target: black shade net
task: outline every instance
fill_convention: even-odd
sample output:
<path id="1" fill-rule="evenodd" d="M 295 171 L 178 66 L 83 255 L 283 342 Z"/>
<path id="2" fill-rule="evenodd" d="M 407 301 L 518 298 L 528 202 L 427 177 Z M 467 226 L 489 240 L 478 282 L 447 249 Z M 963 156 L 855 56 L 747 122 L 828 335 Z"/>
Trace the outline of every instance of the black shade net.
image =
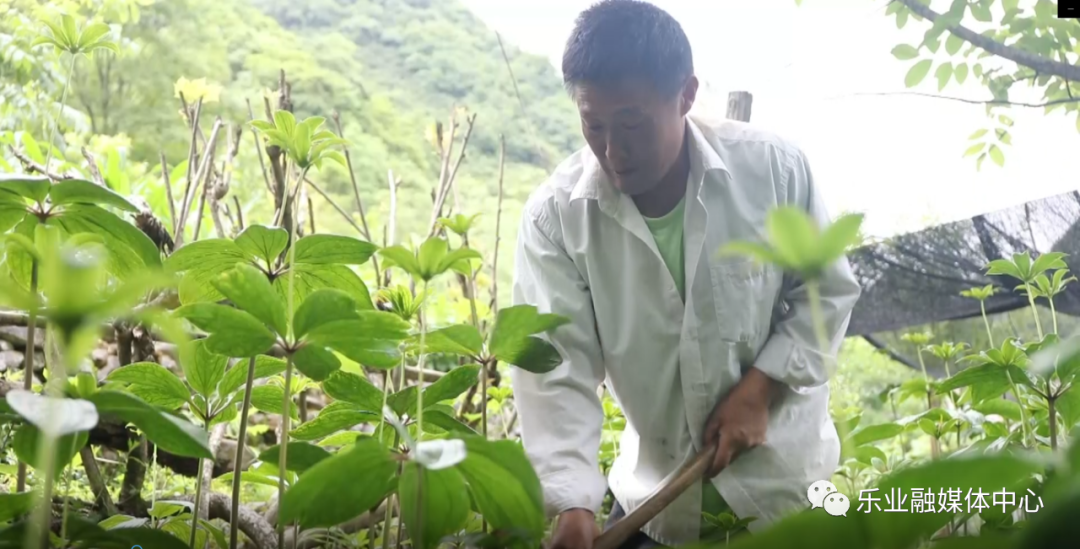
<path id="1" fill-rule="evenodd" d="M 1021 282 L 1012 277 L 986 274 L 989 263 L 994 260 L 1011 258 L 1014 253 L 1029 252 L 1033 259 L 1046 252 L 1063 252 L 1070 271 L 1080 279 L 1080 192 L 1074 191 L 898 236 L 853 250 L 849 255 L 854 271 L 864 291 L 854 309 L 847 336 L 865 336 L 943 321 L 966 319 L 981 315 L 979 300 L 960 295 L 963 290 L 990 285 L 998 286 L 998 291 L 985 302 L 987 314 L 1003 313 L 1029 306 L 1028 297 L 1014 290 Z M 1053 299 L 1058 313 L 1080 316 L 1080 283 L 1073 282 Z M 1038 306 L 1049 306 L 1045 299 L 1038 299 Z"/>

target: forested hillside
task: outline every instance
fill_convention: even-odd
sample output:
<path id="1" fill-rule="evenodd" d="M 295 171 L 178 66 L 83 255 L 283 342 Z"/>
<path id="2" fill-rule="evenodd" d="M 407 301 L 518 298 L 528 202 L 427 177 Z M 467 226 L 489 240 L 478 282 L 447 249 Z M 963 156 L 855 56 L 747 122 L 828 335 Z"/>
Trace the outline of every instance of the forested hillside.
<path id="1" fill-rule="evenodd" d="M 505 199 L 502 250 L 514 237 L 520 203 L 558 160 L 578 145 L 575 118 L 555 69 L 542 57 L 522 53 L 504 39 L 508 67 L 496 34 L 455 0 L 322 0 L 297 3 L 286 0 L 153 0 L 59 1 L 1 0 L 0 69 L 4 75 L 0 108 L 20 116 L 0 116 L 0 130 L 28 131 L 35 140 L 44 141 L 50 110 L 44 101 L 63 88 L 65 69 L 50 50 L 29 47 L 41 24 L 64 10 L 107 22 L 122 36 L 119 55 L 102 50 L 76 68 L 62 132 L 70 133 L 63 157 L 78 164 L 84 160 L 77 145 L 85 142 L 106 158 L 115 150 L 107 178 L 121 193 L 155 189 L 161 199 L 160 153 L 171 169 L 182 175 L 191 135 L 181 113 L 180 91 L 190 104 L 203 96 L 202 120 L 221 116 L 224 140 L 248 121 L 248 102 L 257 118 L 265 117 L 264 96 L 274 100 L 282 70 L 291 88 L 292 108 L 299 118 L 316 116 L 340 116 L 373 239 L 381 243 L 390 212 L 388 170 L 401 180 L 397 198 L 396 242 L 408 242 L 413 233 L 426 231 L 433 189 L 442 167 L 435 145 L 436 123 L 442 123 L 444 140 L 449 138 L 450 117 L 457 110 L 457 128 L 451 166 L 456 162 L 471 114 L 477 116 L 455 187 L 462 212 L 484 214 L 477 220 L 473 246 L 486 251 L 493 245 L 497 201 L 500 134 L 506 136 Z M 245 128 L 233 169 L 231 193 L 240 198 L 247 217 L 257 217 L 271 211 L 263 199 L 260 168 L 249 128 Z M 347 170 L 330 165 L 317 176 L 319 184 L 360 223 Z M 354 229 L 330 206 L 313 192 L 317 226 L 344 234 Z M 168 218 L 164 199 L 150 202 L 156 213 Z M 509 261 L 499 267 L 508 278 Z"/>

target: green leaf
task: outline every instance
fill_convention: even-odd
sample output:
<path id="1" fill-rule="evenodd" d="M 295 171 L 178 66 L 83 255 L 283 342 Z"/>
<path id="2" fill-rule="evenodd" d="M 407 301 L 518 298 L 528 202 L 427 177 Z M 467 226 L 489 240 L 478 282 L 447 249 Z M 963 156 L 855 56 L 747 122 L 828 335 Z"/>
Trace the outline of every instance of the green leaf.
<path id="1" fill-rule="evenodd" d="M 85 204 L 101 206 L 111 206 L 132 213 L 138 213 L 139 209 L 118 194 L 106 188 L 86 180 L 74 179 L 60 181 L 50 187 L 49 194 L 49 200 L 54 205 L 79 204 Z"/>
<path id="2" fill-rule="evenodd" d="M 977 143 L 970 146 L 965 152 L 963 156 L 966 157 L 976 154 L 982 151 L 986 147 L 986 143 Z M 980 130 L 984 132 L 986 130 Z"/>
<path id="3" fill-rule="evenodd" d="M 412 534 L 414 546 L 420 549 L 432 549 L 438 546 L 443 537 L 456 533 L 464 527 L 469 517 L 470 509 L 469 494 L 462 474 L 453 468 L 430 470 L 415 462 L 405 463 L 400 479 L 398 491 L 400 497 L 402 518 L 408 531 Z"/>
<path id="4" fill-rule="evenodd" d="M 914 64 L 908 71 L 905 77 L 905 83 L 906 87 L 911 88 L 918 86 L 925 78 L 929 73 L 932 66 L 932 60 L 928 59 L 924 59 Z"/>
<path id="5" fill-rule="evenodd" d="M 327 458 L 331 457 L 331 453 L 324 449 L 306 442 L 288 442 L 287 447 L 287 470 L 302 474 L 313 466 Z M 276 444 L 262 452 L 259 456 L 259 460 L 274 466 L 279 466 L 280 450 L 280 444 Z"/>
<path id="6" fill-rule="evenodd" d="M 123 421 L 135 424 L 147 437 L 152 442 L 168 452 L 181 456 L 199 458 L 214 459 L 208 445 L 208 434 L 189 422 L 159 411 L 134 396 L 120 392 L 102 389 L 87 399 L 95 404 L 100 414 L 115 417 Z"/>
<path id="7" fill-rule="evenodd" d="M 1020 405 L 1012 400 L 1007 400 L 999 398 L 989 398 L 973 406 L 973 409 L 985 415 L 997 414 L 1012 421 L 1021 421 L 1022 417 Z"/>
<path id="8" fill-rule="evenodd" d="M 423 401 L 426 408 L 441 402 L 455 399 L 477 383 L 479 379 L 480 365 L 474 364 L 454 368 L 425 389 L 423 393 Z"/>
<path id="9" fill-rule="evenodd" d="M 31 510 L 35 502 L 35 493 L 31 491 L 16 493 L 0 493 L 0 522 L 5 523 L 9 521 L 25 514 Z"/>
<path id="10" fill-rule="evenodd" d="M 855 446 L 860 446 L 871 443 L 892 438 L 899 435 L 904 432 L 904 427 L 895 423 L 889 423 L 868 425 L 856 431 L 850 435 L 850 439 Z"/>
<path id="11" fill-rule="evenodd" d="M 5 233 L 24 219 L 27 214 L 27 208 L 23 198 L 0 188 L 0 234 Z"/>
<path id="12" fill-rule="evenodd" d="M 373 508 L 390 492 L 397 465 L 388 452 L 378 441 L 369 438 L 358 440 L 351 448 L 319 462 L 306 471 L 285 495 L 281 502 L 278 525 L 286 525 L 296 521 L 304 528 L 335 526 L 355 517 L 359 511 Z"/>
<path id="13" fill-rule="evenodd" d="M 206 341 L 208 351 L 231 357 L 249 357 L 267 352 L 276 342 L 275 335 L 260 321 L 248 313 L 231 307 L 210 303 L 197 303 L 183 306 L 175 311 L 176 316 L 186 319 L 200 329 L 210 334 Z"/>
<path id="14" fill-rule="evenodd" d="M 157 267 L 161 265 L 161 255 L 155 244 L 140 230 L 111 213 L 96 206 L 84 204 L 71 204 L 53 218 L 70 234 L 91 233 L 102 237 L 110 258 L 110 272 L 123 280 L 145 267 Z"/>
<path id="15" fill-rule="evenodd" d="M 227 371 L 218 386 L 219 395 L 225 397 L 241 389 L 246 383 L 249 361 L 245 360 L 237 363 Z M 287 361 L 264 355 L 255 356 L 255 370 L 253 380 L 257 380 L 281 374 L 286 370 Z"/>
<path id="16" fill-rule="evenodd" d="M 841 217 L 829 225 L 822 233 L 818 243 L 818 254 L 817 261 L 821 263 L 831 263 L 837 260 L 844 254 L 847 247 L 857 243 L 859 230 L 864 218 L 863 214 L 849 214 Z"/>
<path id="17" fill-rule="evenodd" d="M 481 513 L 494 529 L 520 529 L 539 539 L 545 531 L 544 503 L 540 481 L 520 445 L 510 440 L 488 441 L 478 437 L 462 437 L 466 442 L 467 458 L 456 466 L 466 481 Z"/>
<path id="18" fill-rule="evenodd" d="M 23 423 L 15 432 L 12 444 L 15 453 L 19 460 L 40 470 L 43 465 L 45 457 L 38 455 L 39 445 L 39 440 L 42 435 L 40 430 L 31 423 Z M 67 434 L 53 440 L 51 447 L 55 453 L 53 465 L 53 478 L 60 478 L 61 473 L 74 457 L 87 443 L 89 439 L 89 431 L 81 431 L 76 433 Z"/>
<path id="19" fill-rule="evenodd" d="M 992 161 L 1000 167 L 1003 167 L 1005 160 L 1004 155 L 1000 148 L 995 144 L 991 144 L 989 148 L 989 155 Z"/>
<path id="20" fill-rule="evenodd" d="M 896 59 L 903 61 L 914 59 L 918 57 L 918 50 L 916 47 L 906 44 L 899 44 L 893 48 L 892 53 Z"/>
<path id="21" fill-rule="evenodd" d="M 337 371 L 330 375 L 322 384 L 324 392 L 333 399 L 350 403 L 363 410 L 378 414 L 382 412 L 383 392 L 367 379 L 359 375 L 342 371 Z"/>
<path id="22" fill-rule="evenodd" d="M 956 65 L 954 69 L 954 77 L 957 83 L 963 85 L 969 73 L 969 66 L 965 63 L 961 63 Z"/>
<path id="23" fill-rule="evenodd" d="M 477 356 L 482 352 L 483 342 L 481 335 L 473 326 L 465 324 L 458 324 L 432 331 L 427 333 L 424 338 L 424 354 L 444 353 L 465 356 Z M 410 352 L 420 354 L 420 334 L 415 334 L 409 338 L 407 345 Z"/>
<path id="24" fill-rule="evenodd" d="M 1037 462 L 1002 454 L 991 456 L 954 455 L 949 458 L 902 470 L 882 479 L 877 485 L 880 494 L 890 494 L 894 489 L 908 495 L 912 488 L 920 488 L 938 493 L 942 491 L 959 489 L 962 494 L 981 489 L 989 491 L 1006 490 L 1016 491 L 1030 481 L 1030 475 L 1042 469 Z M 884 549 L 898 549 L 910 547 L 919 539 L 924 539 L 948 523 L 953 516 L 948 513 L 874 513 L 864 516 L 877 542 L 874 546 Z"/>
<path id="25" fill-rule="evenodd" d="M 356 320 L 342 320 L 330 322 L 317 327 L 307 335 L 308 342 L 331 348 L 352 360 L 364 365 L 381 368 L 391 368 L 397 365 L 400 359 L 398 345 L 408 337 L 408 324 L 395 315 L 379 311 L 364 312 L 358 313 L 360 318 Z"/>
<path id="26" fill-rule="evenodd" d="M 347 402 L 338 401 L 332 403 L 324 408 L 315 419 L 304 423 L 299 426 L 290 433 L 290 437 L 296 440 L 307 441 L 316 440 L 363 423 L 379 421 L 382 415 L 365 410 Z"/>
<path id="27" fill-rule="evenodd" d="M 430 432 L 437 432 L 433 427 L 440 431 L 459 435 L 472 436 L 479 436 L 479 433 L 467 425 L 459 421 L 451 414 L 441 410 L 438 406 L 429 407 L 425 406 L 424 421 L 424 430 Z"/>
<path id="28" fill-rule="evenodd" d="M 539 314 L 535 306 L 520 305 L 499 310 L 489 344 L 489 352 L 500 361 L 513 365 L 534 373 L 543 373 L 552 370 L 561 363 L 562 359 L 557 350 L 550 343 L 532 335 L 550 331 L 568 322 L 567 318 L 552 314 Z"/>
<path id="29" fill-rule="evenodd" d="M 973 387 L 972 399 L 977 403 L 989 398 L 999 397 L 1010 388 L 1009 379 L 1005 368 L 994 364 L 985 364 L 967 368 L 940 383 L 938 391 L 942 393 L 969 386 Z"/>
<path id="30" fill-rule="evenodd" d="M 964 43 L 964 40 L 955 35 L 950 33 L 946 39 L 945 46 L 946 50 L 949 55 L 955 55 L 962 47 Z"/>
<path id="31" fill-rule="evenodd" d="M 935 76 L 938 81 L 938 87 L 939 91 L 943 90 L 947 85 L 953 74 L 953 67 L 950 61 L 941 64 L 935 72 Z"/>
<path id="32" fill-rule="evenodd" d="M 814 237 L 818 231 L 804 211 L 794 206 L 784 206 L 776 208 L 769 212 L 766 221 L 766 228 L 771 245 L 775 251 L 785 263 L 798 269 L 804 267 L 808 262 L 815 246 Z"/>
<path id="33" fill-rule="evenodd" d="M 251 402 L 252 406 L 263 412 L 279 415 L 283 415 L 283 404 L 285 393 L 283 387 L 268 384 L 252 388 Z M 298 409 L 293 401 L 290 399 L 289 405 L 291 418 L 298 419 Z"/>
<path id="34" fill-rule="evenodd" d="M 984 22 L 992 22 L 993 18 L 990 7 L 990 4 L 985 2 L 978 3 L 974 3 L 970 4 L 970 9 L 973 16 L 977 21 Z"/>
<path id="35" fill-rule="evenodd" d="M 322 346 L 306 345 L 293 355 L 293 361 L 298 370 L 311 379 L 317 382 L 323 381 L 329 376 L 340 369 L 341 363 L 337 356 Z"/>
<path id="36" fill-rule="evenodd" d="M 414 385 L 405 388 L 388 396 L 387 404 L 398 416 L 409 416 L 414 417 L 417 415 L 418 403 L 418 387 Z"/>
<path id="37" fill-rule="evenodd" d="M 259 225 L 250 225 L 236 237 L 235 244 L 246 253 L 254 257 L 262 259 L 268 266 L 272 266 L 277 258 L 288 244 L 288 233 L 284 228 Z"/>
<path id="38" fill-rule="evenodd" d="M 725 256 L 738 255 L 751 257 L 759 263 L 768 264 L 774 264 L 786 268 L 792 266 L 774 250 L 768 246 L 760 243 L 740 241 L 735 241 L 727 244 L 721 249 L 720 254 Z"/>
<path id="39" fill-rule="evenodd" d="M 163 407 L 170 410 L 175 410 L 188 402 L 191 396 L 187 387 L 171 372 L 161 365 L 150 362 L 133 363 L 119 368 L 109 374 L 107 381 L 122 383 L 129 386 L 132 392 L 149 404 Z"/>
<path id="40" fill-rule="evenodd" d="M 374 308 L 368 288 L 359 276 L 347 266 L 339 265 L 297 264 L 293 267 L 295 270 L 293 312 L 305 301 L 310 294 L 320 289 L 336 289 L 346 293 L 356 300 L 358 309 L 372 311 Z M 288 275 L 287 271 L 274 280 L 274 286 L 284 303 L 288 292 Z"/>
<path id="41" fill-rule="evenodd" d="M 231 269 L 211 281 L 214 287 L 240 309 L 273 328 L 283 338 L 288 332 L 284 306 L 279 296 L 273 289 L 265 274 L 250 264 L 238 263 Z"/>
<path id="42" fill-rule="evenodd" d="M 39 203 L 43 203 L 48 195 L 51 184 L 49 178 L 42 176 L 32 176 L 20 174 L 0 174 L 0 190 L 6 190 Z"/>
<path id="43" fill-rule="evenodd" d="M 196 393 L 208 398 L 212 395 L 217 388 L 220 381 L 225 377 L 228 366 L 228 357 L 214 353 L 207 349 L 206 342 L 202 340 L 196 340 L 180 348 L 180 360 L 186 381 Z"/>
<path id="44" fill-rule="evenodd" d="M 391 261 L 393 265 L 398 267 L 415 277 L 419 279 L 423 279 L 420 264 L 413 252 L 400 245 L 396 245 L 390 247 L 379 249 L 378 254 L 386 259 Z"/>
<path id="45" fill-rule="evenodd" d="M 1065 254 L 1061 252 L 1050 252 L 1039 255 L 1031 266 L 1031 270 L 1033 274 L 1039 273 L 1043 273 L 1051 269 L 1067 269 L 1068 267 L 1063 260 Z"/>
<path id="46" fill-rule="evenodd" d="M 379 248 L 373 244 L 353 238 L 344 236 L 321 234 L 315 234 L 303 238 L 297 241 L 295 263 L 359 265 L 366 263 Z"/>
<path id="47" fill-rule="evenodd" d="M 308 295 L 294 315 L 294 333 L 297 338 L 303 337 L 312 329 L 326 323 L 339 320 L 359 319 L 356 301 L 348 294 L 342 291 L 330 288 L 323 288 L 315 291 Z"/>
<path id="48" fill-rule="evenodd" d="M 188 243 L 174 251 L 166 261 L 164 265 L 166 269 L 177 272 L 190 271 L 211 273 L 215 275 L 233 267 L 238 262 L 248 261 L 249 257 L 240 247 L 230 240 L 224 239 L 209 239 Z"/>

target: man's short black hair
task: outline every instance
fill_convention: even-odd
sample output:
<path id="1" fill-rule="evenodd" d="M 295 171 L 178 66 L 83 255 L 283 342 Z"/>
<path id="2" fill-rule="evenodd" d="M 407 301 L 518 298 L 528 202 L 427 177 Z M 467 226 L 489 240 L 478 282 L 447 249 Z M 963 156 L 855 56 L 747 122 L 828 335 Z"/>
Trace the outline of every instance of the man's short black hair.
<path id="1" fill-rule="evenodd" d="M 585 83 L 605 85 L 631 78 L 642 79 L 653 83 L 657 90 L 666 97 L 672 97 L 680 91 L 687 78 L 693 73 L 693 62 L 690 44 L 680 24 L 665 11 L 643 0 L 602 0 L 579 14 L 565 48 L 562 61 L 564 83 L 570 92 L 575 85 Z"/>

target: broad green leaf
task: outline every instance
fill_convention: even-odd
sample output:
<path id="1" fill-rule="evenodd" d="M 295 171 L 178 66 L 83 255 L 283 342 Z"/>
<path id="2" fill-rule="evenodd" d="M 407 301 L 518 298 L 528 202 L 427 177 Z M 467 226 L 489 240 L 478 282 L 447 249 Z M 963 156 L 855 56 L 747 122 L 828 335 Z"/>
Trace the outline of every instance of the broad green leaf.
<path id="1" fill-rule="evenodd" d="M 964 40 L 955 35 L 950 33 L 946 39 L 945 44 L 946 52 L 950 55 L 954 55 L 960 50 L 964 43 Z"/>
<path id="2" fill-rule="evenodd" d="M 831 263 L 843 256 L 847 247 L 857 243 L 858 233 L 864 217 L 862 214 L 849 214 L 843 216 L 832 223 L 822 232 L 818 245 L 818 254 L 817 261 L 821 263 Z"/>
<path id="3" fill-rule="evenodd" d="M 391 408 L 397 415 L 414 417 L 417 415 L 418 395 L 418 388 L 415 384 L 389 395 L 387 402 L 387 406 Z"/>
<path id="4" fill-rule="evenodd" d="M 1007 400 L 1000 398 L 989 398 L 973 406 L 973 409 L 985 415 L 997 414 L 1011 421 L 1020 421 L 1022 417 L 1019 404 L 1011 400 Z"/>
<path id="5" fill-rule="evenodd" d="M 93 429 L 98 423 L 98 415 L 93 403 L 87 400 L 51 397 L 20 389 L 9 390 L 4 399 L 7 406 L 27 422 L 55 436 L 60 436 Z"/>
<path id="6" fill-rule="evenodd" d="M 1031 474 L 1042 470 L 1037 462 L 1002 454 L 990 456 L 959 455 L 924 465 L 905 469 L 881 480 L 877 486 L 884 504 L 884 494 L 892 493 L 894 489 L 908 495 L 912 488 L 920 488 L 938 493 L 944 490 L 959 489 L 963 495 L 980 489 L 989 492 L 1005 490 L 1017 492 L 1031 482 Z M 885 549 L 900 549 L 910 547 L 915 542 L 932 534 L 948 523 L 953 515 L 946 513 L 883 513 L 871 512 L 865 519 L 876 541 L 875 546 Z"/>
<path id="7" fill-rule="evenodd" d="M 908 71 L 905 76 L 905 83 L 906 87 L 911 88 L 920 84 L 928 74 L 932 66 L 932 59 L 924 59 L 914 64 Z"/>
<path id="8" fill-rule="evenodd" d="M 891 52 L 896 59 L 903 61 L 914 59 L 918 57 L 918 49 L 908 44 L 899 44 L 893 48 L 892 52 Z"/>
<path id="9" fill-rule="evenodd" d="M 374 309 L 369 290 L 361 278 L 346 265 L 296 264 L 293 268 L 295 269 L 293 312 L 304 302 L 311 293 L 321 289 L 336 289 L 346 293 L 356 300 L 358 309 L 370 311 Z M 288 290 L 288 271 L 274 279 L 274 286 L 285 303 Z"/>
<path id="10" fill-rule="evenodd" d="M 766 228 L 771 246 L 786 263 L 798 268 L 802 268 L 812 261 L 813 251 L 816 247 L 815 238 L 819 232 L 804 211 L 797 207 L 791 206 L 782 206 L 769 211 L 766 221 Z"/>
<path id="11" fill-rule="evenodd" d="M 331 288 L 325 288 L 311 292 L 297 310 L 295 315 L 293 328 L 295 336 L 299 338 L 304 336 L 312 329 L 320 325 L 333 321 L 355 319 L 359 318 L 356 301 L 347 293 Z"/>
<path id="12" fill-rule="evenodd" d="M 123 421 L 135 424 L 147 437 L 150 441 L 169 452 L 180 456 L 213 459 L 208 444 L 208 434 L 189 422 L 156 409 L 137 398 L 126 393 L 102 389 L 88 399 L 95 404 L 100 414 L 104 416 L 113 416 Z"/>
<path id="13" fill-rule="evenodd" d="M 1069 431 L 1080 422 L 1080 387 L 1075 380 L 1072 386 L 1063 394 L 1059 397 L 1055 403 L 1057 412 L 1060 413 L 1062 425 L 1059 425 L 1059 433 Z"/>
<path id="14" fill-rule="evenodd" d="M 48 178 L 43 176 L 32 176 L 21 174 L 0 174 L 0 190 L 6 190 L 39 203 L 43 203 L 48 195 L 51 184 Z"/>
<path id="15" fill-rule="evenodd" d="M 962 85 L 964 84 L 969 73 L 969 66 L 965 63 L 961 63 L 956 65 L 954 69 L 954 77 L 957 83 Z"/>
<path id="16" fill-rule="evenodd" d="M 11 444 L 18 459 L 38 469 L 45 465 L 45 456 L 38 455 L 40 437 L 43 436 L 40 430 L 31 423 L 24 423 L 16 430 Z M 53 440 L 51 447 L 55 453 L 53 465 L 53 478 L 59 478 L 63 470 L 80 450 L 86 445 L 89 439 L 89 431 L 81 431 L 76 433 L 67 434 Z M 41 471 L 42 477 L 45 471 Z"/>
<path id="17" fill-rule="evenodd" d="M 479 379 L 480 365 L 474 364 L 457 367 L 451 370 L 425 389 L 423 393 L 423 401 L 426 408 L 441 402 L 455 399 L 477 383 Z"/>
<path id="18" fill-rule="evenodd" d="M 751 257 L 759 263 L 768 264 L 773 264 L 785 268 L 792 268 L 795 266 L 790 264 L 774 250 L 768 246 L 760 243 L 752 242 L 735 241 L 727 244 L 721 249 L 720 254 L 725 256 L 738 255 Z"/>
<path id="19" fill-rule="evenodd" d="M 297 241 L 295 263 L 359 265 L 366 263 L 379 248 L 373 244 L 350 237 L 324 234 L 315 234 L 303 238 Z"/>
<path id="20" fill-rule="evenodd" d="M 337 401 L 347 402 L 367 411 L 381 415 L 383 399 L 383 391 L 379 389 L 367 379 L 359 375 L 341 371 L 337 371 L 330 375 L 322 384 L 323 389 L 326 394 Z"/>
<path id="21" fill-rule="evenodd" d="M 490 338 L 489 345 L 491 354 L 508 353 L 528 336 L 548 332 L 568 323 L 569 319 L 556 314 L 544 313 L 539 313 L 537 307 L 530 305 L 519 305 L 500 309 Z"/>
<path id="22" fill-rule="evenodd" d="M 479 355 L 482 351 L 483 341 L 481 335 L 473 326 L 465 324 L 458 324 L 425 333 L 423 350 L 425 354 L 445 353 L 471 357 Z M 409 338 L 407 345 L 410 353 L 420 354 L 421 334 L 415 334 Z"/>
<path id="23" fill-rule="evenodd" d="M 1076 509 L 1080 508 L 1080 486 L 1073 482 L 1057 500 L 1036 512 L 1028 514 L 1029 520 L 1025 528 L 1021 530 L 1019 543 L 1014 543 L 1009 549 L 1015 548 L 1024 549 L 1039 549 L 1061 545 L 1061 540 L 1076 539 L 1080 532 L 1080 521 L 1077 520 Z M 1034 508 L 1038 505 L 1028 502 L 1029 508 Z M 1035 499 L 1025 491 L 1024 495 L 1031 499 Z M 1017 499 L 1022 496 L 1017 493 Z"/>
<path id="24" fill-rule="evenodd" d="M 391 491 L 393 478 L 397 465 L 386 448 L 374 439 L 359 439 L 352 447 L 317 463 L 300 476 L 299 480 L 286 493 L 281 502 L 278 523 L 283 526 L 297 521 L 302 528 L 335 526 L 355 517 L 359 511 L 373 508 Z"/>
<path id="25" fill-rule="evenodd" d="M 943 393 L 956 389 L 969 386 L 973 387 L 973 400 L 977 403 L 989 398 L 999 397 L 1010 388 L 1009 377 L 1005 368 L 995 364 L 985 364 L 967 368 L 940 383 L 938 390 Z M 1014 378 L 1013 382 L 1020 382 Z"/>
<path id="26" fill-rule="evenodd" d="M 30 511 L 34 504 L 36 494 L 30 491 L 17 493 L 0 493 L 0 522 L 4 523 L 23 515 Z"/>
<path id="27" fill-rule="evenodd" d="M 1059 252 L 1048 252 L 1039 256 L 1034 262 L 1031 267 L 1032 274 L 1039 274 L 1051 269 L 1068 269 L 1067 265 L 1063 260 L 1066 254 Z"/>
<path id="28" fill-rule="evenodd" d="M 338 401 L 332 403 L 324 408 L 315 419 L 302 424 L 290 432 L 290 437 L 295 440 L 306 441 L 316 440 L 363 423 L 380 421 L 381 413 L 377 414 L 360 408 L 347 402 Z"/>
<path id="29" fill-rule="evenodd" d="M 0 233 L 5 233 L 20 222 L 27 214 L 27 208 L 23 198 L 13 193 L 0 189 Z"/>
<path id="30" fill-rule="evenodd" d="M 284 409 L 283 405 L 285 393 L 283 387 L 268 384 L 252 388 L 251 403 L 253 407 L 260 411 L 273 414 L 282 415 Z M 298 418 L 298 409 L 294 401 L 289 400 L 290 416 L 295 419 Z"/>
<path id="31" fill-rule="evenodd" d="M 466 481 L 481 513 L 494 529 L 521 529 L 538 538 L 544 533 L 545 525 L 544 503 L 540 481 L 520 445 L 510 440 L 488 441 L 478 437 L 462 437 L 466 442 L 467 458 L 456 466 Z"/>
<path id="32" fill-rule="evenodd" d="M 390 247 L 379 249 L 378 254 L 386 259 L 391 261 L 393 265 L 398 267 L 410 274 L 419 279 L 423 278 L 420 264 L 415 254 L 411 251 L 400 245 L 396 245 Z"/>
<path id="33" fill-rule="evenodd" d="M 445 412 L 438 406 L 429 407 L 425 406 L 424 421 L 424 430 L 430 432 L 434 431 L 433 426 L 439 431 L 446 432 L 453 434 L 469 436 L 480 436 L 475 430 L 459 421 L 450 413 Z"/>
<path id="34" fill-rule="evenodd" d="M 306 345 L 294 354 L 293 359 L 295 367 L 306 376 L 317 382 L 324 380 L 333 373 L 340 369 L 342 362 L 331 352 L 323 347 L 315 345 Z"/>
<path id="35" fill-rule="evenodd" d="M 179 272 L 184 271 L 206 272 L 214 274 L 218 274 L 233 267 L 238 262 L 248 261 L 249 257 L 240 247 L 230 240 L 224 239 L 209 239 L 189 243 L 184 245 L 171 254 L 165 263 L 165 267 L 170 270 Z"/>
<path id="36" fill-rule="evenodd" d="M 138 213 L 138 209 L 123 197 L 109 189 L 88 181 L 77 179 L 70 179 L 61 181 L 51 186 L 49 193 L 49 200 L 54 205 L 79 204 L 86 204 L 100 206 L 111 206 L 132 213 Z"/>
<path id="37" fill-rule="evenodd" d="M 444 536 L 456 533 L 464 527 L 469 516 L 470 504 L 468 492 L 464 479 L 459 471 L 453 468 L 430 470 L 415 462 L 405 463 L 399 483 L 398 492 L 400 497 L 402 518 L 413 539 L 414 546 L 420 549 L 431 549 L 437 547 Z"/>
<path id="38" fill-rule="evenodd" d="M 287 447 L 286 465 L 287 470 L 302 474 L 313 466 L 327 458 L 331 457 L 331 453 L 324 449 L 306 442 L 288 442 Z M 276 444 L 262 452 L 259 456 L 259 460 L 274 466 L 279 466 L 280 450 L 280 444 Z"/>
<path id="39" fill-rule="evenodd" d="M 179 378 L 167 369 L 159 364 L 148 362 L 141 362 L 127 365 L 119 368 L 110 373 L 106 380 L 113 382 L 117 382 L 127 385 L 131 391 L 148 404 L 163 407 L 170 410 L 175 410 L 188 402 L 191 396 L 189 390 Z"/>
<path id="40" fill-rule="evenodd" d="M 262 225 L 250 225 L 236 237 L 235 244 L 246 253 L 254 257 L 262 259 L 266 265 L 271 266 L 275 263 L 276 259 L 288 245 L 288 231 L 279 227 L 270 227 Z"/>
<path id="41" fill-rule="evenodd" d="M 156 267 L 161 265 L 161 254 L 152 240 L 139 229 L 111 213 L 94 205 L 82 204 L 71 204 L 65 208 L 65 211 L 56 217 L 70 234 L 85 232 L 97 234 L 103 237 L 110 253 L 116 255 L 121 244 L 135 252 L 145 266 Z"/>
<path id="42" fill-rule="evenodd" d="M 288 335 L 288 329 L 284 306 L 279 296 L 273 289 L 265 274 L 250 264 L 238 263 L 231 269 L 211 281 L 217 290 L 239 308 L 272 328 L 282 337 Z"/>
<path id="43" fill-rule="evenodd" d="M 241 483 L 247 483 L 268 486 L 277 489 L 279 485 L 278 479 L 261 474 L 248 471 L 241 472 Z M 214 479 L 222 482 L 231 483 L 234 476 L 234 472 L 229 472 Z"/>
<path id="44" fill-rule="evenodd" d="M 895 423 L 884 423 L 880 424 L 868 425 L 851 434 L 850 439 L 856 446 L 860 446 L 871 443 L 892 438 L 900 434 L 905 430 L 902 426 Z"/>
<path id="45" fill-rule="evenodd" d="M 242 389 L 246 382 L 249 364 L 249 360 L 243 360 L 238 362 L 226 372 L 217 389 L 220 395 L 224 397 Z M 255 368 L 253 380 L 266 378 L 284 373 L 287 364 L 285 360 L 263 355 L 255 356 Z"/>
<path id="46" fill-rule="evenodd" d="M 307 338 L 310 343 L 327 347 L 340 353 L 350 359 L 364 365 L 381 368 L 391 368 L 397 365 L 400 359 L 399 344 L 407 338 L 409 325 L 398 317 L 390 313 L 371 311 L 359 312 L 360 319 L 354 320 L 342 320 L 330 322 L 317 327 L 308 334 Z"/>
<path id="47" fill-rule="evenodd" d="M 175 311 L 176 316 L 187 319 L 198 328 L 210 334 L 206 341 L 208 351 L 232 357 L 249 357 L 267 352 L 274 344 L 276 340 L 275 336 L 262 322 L 246 312 L 231 307 L 210 303 L 197 303 L 183 306 Z"/>
<path id="48" fill-rule="evenodd" d="M 186 381 L 195 392 L 205 397 L 210 397 L 217 388 L 220 381 L 225 377 L 228 366 L 228 357 L 214 353 L 207 349 L 206 342 L 202 340 L 196 340 L 180 348 L 180 360 Z"/>

